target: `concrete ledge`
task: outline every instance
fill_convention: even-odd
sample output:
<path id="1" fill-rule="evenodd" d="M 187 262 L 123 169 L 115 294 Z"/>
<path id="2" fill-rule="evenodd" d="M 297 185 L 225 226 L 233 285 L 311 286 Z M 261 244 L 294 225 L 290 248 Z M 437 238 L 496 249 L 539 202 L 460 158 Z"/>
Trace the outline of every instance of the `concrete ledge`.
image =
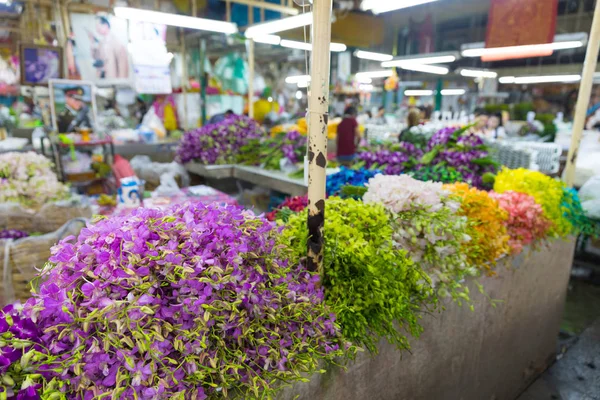
<path id="1" fill-rule="evenodd" d="M 312 376 L 310 382 L 295 385 L 282 393 L 280 399 L 334 400 L 513 400 L 548 367 L 555 357 L 557 337 L 561 320 L 574 250 L 574 239 L 567 241 L 556 240 L 538 251 L 528 251 L 515 258 L 507 258 L 497 266 L 497 277 L 484 277 L 478 280 L 492 299 L 504 300 L 494 308 L 478 291 L 473 281 L 468 284 L 472 297 L 475 301 L 475 311 L 449 303 L 444 312 L 423 316 L 424 334 L 418 339 L 413 339 L 411 353 L 401 353 L 386 342 L 381 341 L 377 357 L 363 353 L 344 370 L 332 366 L 325 374 Z"/>

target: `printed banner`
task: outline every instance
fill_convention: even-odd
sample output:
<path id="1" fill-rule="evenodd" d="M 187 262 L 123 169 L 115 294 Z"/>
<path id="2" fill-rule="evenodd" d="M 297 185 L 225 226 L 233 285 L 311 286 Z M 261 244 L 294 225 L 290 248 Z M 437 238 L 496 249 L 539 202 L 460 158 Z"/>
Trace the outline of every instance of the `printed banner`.
<path id="1" fill-rule="evenodd" d="M 486 43 L 486 48 L 492 48 L 552 43 L 555 35 L 558 0 L 491 0 L 490 10 L 488 20 Z M 513 55 L 503 56 L 502 59 L 513 58 L 521 58 L 552 54 L 551 50 L 549 54 L 538 54 L 518 52 Z"/>

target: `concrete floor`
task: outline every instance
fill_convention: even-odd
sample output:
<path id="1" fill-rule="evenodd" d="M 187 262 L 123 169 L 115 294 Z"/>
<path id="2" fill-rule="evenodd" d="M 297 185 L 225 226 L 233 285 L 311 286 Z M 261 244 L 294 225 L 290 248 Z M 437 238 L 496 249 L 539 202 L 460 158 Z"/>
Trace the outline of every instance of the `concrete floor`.
<path id="1" fill-rule="evenodd" d="M 600 400 L 600 319 L 597 319 L 579 338 L 556 363 L 526 390 L 517 400 Z"/>

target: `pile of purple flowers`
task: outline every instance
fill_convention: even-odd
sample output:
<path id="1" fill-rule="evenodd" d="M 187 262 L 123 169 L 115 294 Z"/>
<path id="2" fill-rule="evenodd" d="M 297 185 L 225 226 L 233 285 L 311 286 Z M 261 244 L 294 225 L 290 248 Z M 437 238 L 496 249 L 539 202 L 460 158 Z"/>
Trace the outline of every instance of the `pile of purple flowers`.
<path id="1" fill-rule="evenodd" d="M 27 237 L 30 235 L 28 233 L 20 230 L 14 229 L 3 229 L 5 230 L 0 230 L 0 240 L 3 239 L 11 239 L 15 240 Z"/>
<path id="2" fill-rule="evenodd" d="M 177 149 L 177 160 L 182 163 L 194 161 L 204 164 L 227 164 L 236 163 L 242 147 L 248 144 L 251 140 L 260 138 L 264 136 L 264 132 L 255 120 L 244 116 L 232 115 L 222 121 L 215 124 L 211 124 L 186 132 L 183 136 Z"/>
<path id="3" fill-rule="evenodd" d="M 493 174 L 497 172 L 497 168 L 493 162 L 489 159 L 489 154 L 486 146 L 482 139 L 478 136 L 459 131 L 455 128 L 444 128 L 436 133 L 429 142 L 428 149 L 434 157 L 430 165 L 442 165 L 446 167 L 450 167 L 457 171 L 462 177 L 463 181 L 480 189 L 486 188 L 484 175 L 489 174 Z"/>
<path id="4" fill-rule="evenodd" d="M 281 148 L 284 157 L 290 160 L 293 164 L 300 162 L 305 153 L 306 155 L 307 137 L 302 135 L 297 131 L 290 131 L 285 134 Z"/>
<path id="5" fill-rule="evenodd" d="M 35 321 L 44 350 L 30 362 L 45 378 L 38 390 L 39 395 L 47 396 L 57 391 L 67 398 L 91 398 L 156 399 L 162 398 L 199 399 L 233 396 L 270 398 L 278 387 L 277 382 L 303 380 L 302 374 L 319 371 L 321 361 L 344 355 L 347 347 L 341 338 L 334 316 L 324 304 L 322 289 L 317 288 L 318 276 L 287 260 L 291 250 L 275 245 L 279 230 L 275 225 L 240 208 L 197 203 L 174 207 L 168 210 L 136 209 L 128 216 L 115 216 L 84 228 L 78 238 L 66 238 L 53 248 L 50 263 L 43 273 L 41 287 L 24 306 L 24 316 Z M 23 361 L 10 359 L 9 369 Z"/>
<path id="6" fill-rule="evenodd" d="M 358 153 L 358 160 L 363 162 L 366 169 L 378 169 L 387 175 L 397 175 L 402 173 L 413 166 L 422 157 L 423 152 L 410 143 L 406 142 L 401 142 L 390 147 L 389 149 L 382 147 L 368 151 Z"/>
<path id="7" fill-rule="evenodd" d="M 0 378 L 0 398 L 9 399 L 14 398 L 18 400 L 32 400 L 39 399 L 38 391 L 41 387 L 41 376 L 37 374 L 38 370 L 32 367 L 32 361 L 38 351 L 42 350 L 38 343 L 40 342 L 41 332 L 32 320 L 22 315 L 21 309 L 13 305 L 7 305 L 0 313 Z"/>

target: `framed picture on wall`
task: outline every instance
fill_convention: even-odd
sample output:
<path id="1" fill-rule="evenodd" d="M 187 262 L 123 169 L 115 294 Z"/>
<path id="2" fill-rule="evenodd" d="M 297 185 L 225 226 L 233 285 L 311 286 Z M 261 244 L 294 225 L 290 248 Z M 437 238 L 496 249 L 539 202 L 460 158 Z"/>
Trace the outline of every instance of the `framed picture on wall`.
<path id="1" fill-rule="evenodd" d="M 89 128 L 93 130 L 96 126 L 96 114 L 95 87 L 93 83 L 88 81 L 68 80 L 50 80 L 49 85 L 52 124 L 55 130 L 60 133 L 69 133 L 73 132 L 78 128 Z"/>
<path id="2" fill-rule="evenodd" d="M 47 86 L 51 79 L 59 79 L 64 77 L 63 58 L 62 47 L 44 46 L 32 44 L 20 43 L 20 81 L 22 85 Z"/>

